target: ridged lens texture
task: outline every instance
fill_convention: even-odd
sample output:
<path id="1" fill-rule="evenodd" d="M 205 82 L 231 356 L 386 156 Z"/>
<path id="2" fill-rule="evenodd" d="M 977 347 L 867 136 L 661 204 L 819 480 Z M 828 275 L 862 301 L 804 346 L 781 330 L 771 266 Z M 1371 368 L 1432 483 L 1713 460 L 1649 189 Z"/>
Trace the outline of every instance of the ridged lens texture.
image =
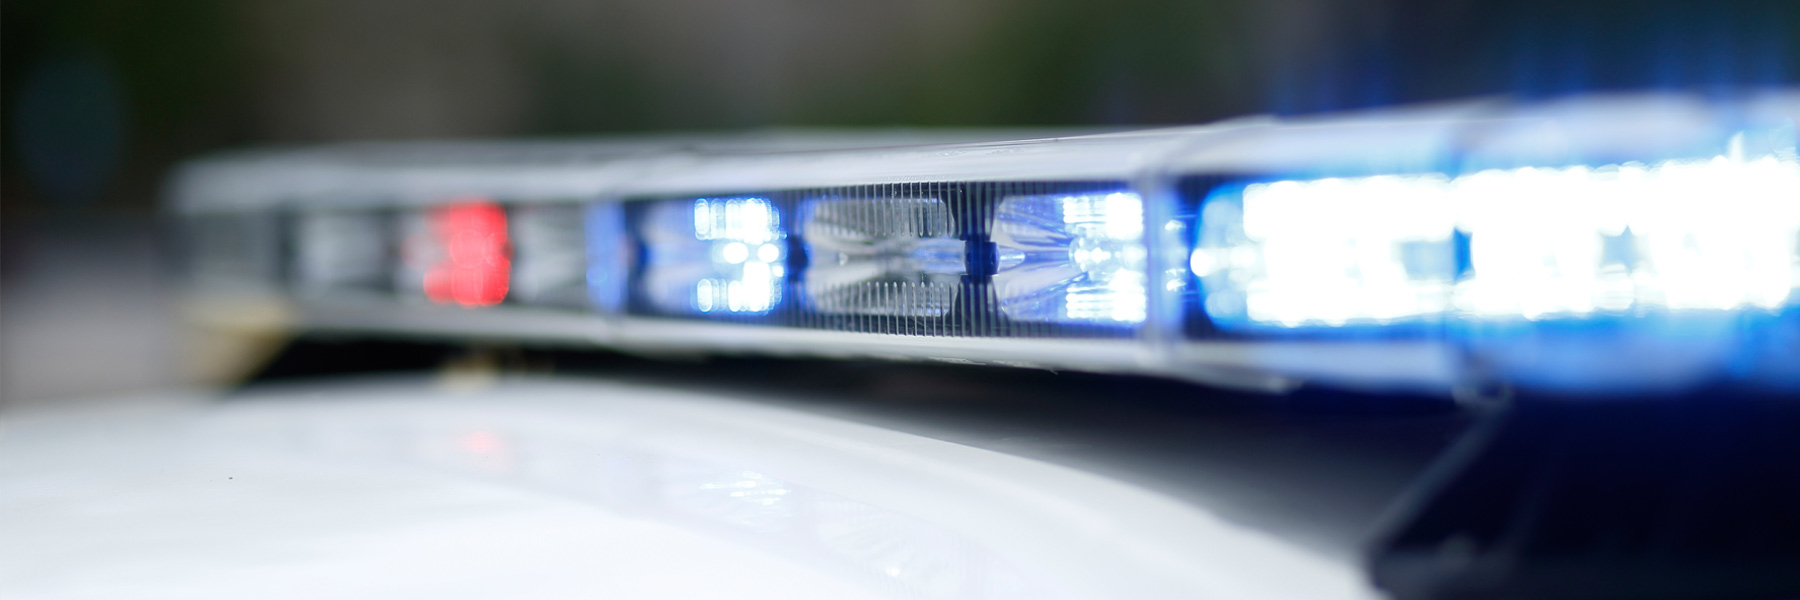
<path id="1" fill-rule="evenodd" d="M 938 198 L 839 199 L 822 198 L 807 201 L 802 208 L 802 230 L 808 261 L 803 287 L 808 307 L 826 314 L 943 317 L 952 310 L 963 274 L 967 271 L 965 242 L 957 237 L 957 226 L 948 206 Z"/>
<path id="2" fill-rule="evenodd" d="M 1019 196 L 1003 198 L 994 212 L 991 238 L 996 248 L 996 272 L 991 280 L 1003 315 L 1017 321 L 1073 324 L 1134 325 L 1146 320 L 1146 249 L 1143 232 L 1143 205 L 1139 195 L 1121 192 L 1064 195 Z"/>
<path id="3" fill-rule="evenodd" d="M 645 296 L 660 310 L 688 314 L 727 313 L 759 314 L 769 312 L 780 302 L 787 273 L 785 239 L 776 207 L 769 199 L 758 197 L 738 197 L 664 201 L 652 207 L 642 231 L 647 254 L 643 283 Z"/>

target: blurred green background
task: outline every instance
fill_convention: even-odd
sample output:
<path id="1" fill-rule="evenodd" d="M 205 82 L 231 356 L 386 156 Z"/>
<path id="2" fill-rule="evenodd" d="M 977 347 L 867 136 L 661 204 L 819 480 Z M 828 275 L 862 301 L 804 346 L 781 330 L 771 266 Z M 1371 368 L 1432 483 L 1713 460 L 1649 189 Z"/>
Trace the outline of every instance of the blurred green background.
<path id="1" fill-rule="evenodd" d="M 1794 77 L 1800 2 L 1378 0 L 602 0 L 9 0 L 4 3 L 4 202 L 7 213 L 149 207 L 170 163 L 196 153 L 232 146 L 365 139 L 580 135 L 612 132 L 790 126 L 974 126 L 1192 123 L 1252 112 L 1307 112 L 1501 93 L 1543 95 L 1621 88 L 1672 87 L 1706 89 L 1785 83 Z"/>

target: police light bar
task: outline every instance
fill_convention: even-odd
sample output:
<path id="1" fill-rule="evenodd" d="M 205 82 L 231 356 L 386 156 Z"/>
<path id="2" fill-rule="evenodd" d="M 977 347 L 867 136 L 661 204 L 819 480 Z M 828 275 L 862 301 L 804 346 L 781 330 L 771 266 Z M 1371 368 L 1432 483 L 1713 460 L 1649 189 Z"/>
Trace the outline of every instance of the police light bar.
<path id="1" fill-rule="evenodd" d="M 1730 382 L 1781 390 L 1800 389 L 1800 173 L 1795 124 L 1800 94 L 1771 93 L 1728 102 L 1660 95 L 1599 97 L 1532 105 L 1495 101 L 1310 119 L 1255 118 L 1199 127 L 972 142 L 981 132 L 958 132 L 953 143 L 922 143 L 894 133 L 634 139 L 567 144 L 368 145 L 232 155 L 190 164 L 172 186 L 171 204 L 185 226 L 192 285 L 213 319 L 234 303 L 277 303 L 299 328 L 590 343 L 630 351 L 869 357 L 1149 374 L 1244 388 L 1283 390 L 1305 381 L 1377 389 L 1445 390 L 1498 383 L 1562 391 L 1630 394 Z"/>

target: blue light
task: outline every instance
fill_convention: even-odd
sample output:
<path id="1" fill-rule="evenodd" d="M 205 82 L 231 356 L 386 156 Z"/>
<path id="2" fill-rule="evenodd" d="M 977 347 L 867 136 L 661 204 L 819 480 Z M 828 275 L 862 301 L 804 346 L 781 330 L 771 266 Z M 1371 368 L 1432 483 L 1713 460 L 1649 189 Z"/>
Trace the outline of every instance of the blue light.
<path id="1" fill-rule="evenodd" d="M 802 210 L 802 230 L 809 259 L 804 286 L 808 306 L 823 313 L 924 317 L 941 317 L 950 312 L 962 277 L 967 268 L 965 242 L 957 237 L 958 228 L 947 204 L 935 198 L 838 199 L 822 198 L 808 201 Z"/>
<path id="2" fill-rule="evenodd" d="M 1189 264 L 1206 289 L 1204 309 L 1223 328 L 1329 328 L 1451 318 L 1472 322 L 1580 318 L 1702 311 L 1776 311 L 1793 304 L 1800 281 L 1800 163 L 1791 150 L 1758 157 L 1728 156 L 1644 164 L 1486 170 L 1452 178 L 1440 175 L 1384 176 L 1267 182 L 1216 191 L 1202 207 L 1200 234 Z"/>
<path id="3" fill-rule="evenodd" d="M 1145 321 L 1147 300 L 1143 205 L 1139 195 L 1122 192 L 1007 197 L 996 208 L 991 236 L 997 250 L 997 270 L 992 279 L 1003 314 L 1016 321 L 1076 324 L 1134 325 Z"/>
<path id="4" fill-rule="evenodd" d="M 642 228 L 647 254 L 643 291 L 652 303 L 666 311 L 701 313 L 767 313 L 780 302 L 786 274 L 785 234 L 781 231 L 779 213 L 767 198 L 742 197 L 663 202 L 653 206 Z"/>
<path id="5" fill-rule="evenodd" d="M 594 307 L 605 312 L 619 312 L 623 309 L 627 293 L 627 274 L 631 263 L 632 247 L 626 231 L 623 205 L 609 202 L 590 205 L 585 211 L 588 296 Z"/>

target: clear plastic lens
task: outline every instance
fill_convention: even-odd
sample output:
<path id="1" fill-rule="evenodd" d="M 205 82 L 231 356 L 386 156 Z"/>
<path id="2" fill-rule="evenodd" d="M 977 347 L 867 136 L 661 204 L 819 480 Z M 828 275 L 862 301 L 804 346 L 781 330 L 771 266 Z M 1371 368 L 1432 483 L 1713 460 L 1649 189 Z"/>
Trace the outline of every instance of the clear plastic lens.
<path id="1" fill-rule="evenodd" d="M 1478 318 L 1552 318 L 1658 310 L 1776 309 L 1791 302 L 1800 280 L 1800 163 L 1791 154 L 1747 159 L 1731 157 L 1612 166 L 1489 170 L 1462 176 L 1391 176 L 1264 183 L 1214 195 L 1202 210 L 1201 236 L 1189 264 L 1208 290 L 1205 309 L 1215 322 L 1288 327 L 1374 324 L 1458 314 Z"/>
<path id="2" fill-rule="evenodd" d="M 586 254 L 586 233 L 582 216 L 583 208 L 577 205 L 550 204 L 546 205 L 522 205 L 511 210 L 510 224 L 515 233 L 510 237 L 513 245 L 511 298 L 524 303 L 543 306 L 580 307 L 586 303 L 588 262 Z"/>
<path id="3" fill-rule="evenodd" d="M 780 301 L 786 274 L 785 235 L 781 232 L 779 215 L 773 204 L 765 198 L 747 197 L 665 202 L 653 206 L 643 231 L 648 254 L 644 278 L 646 296 L 661 309 L 678 312 L 716 313 L 766 313 Z"/>
<path id="4" fill-rule="evenodd" d="M 389 241 L 389 221 L 380 214 L 369 212 L 317 212 L 298 215 L 295 226 L 295 250 L 293 267 L 296 288 L 304 295 L 323 296 L 346 294 L 363 294 L 391 288 Z"/>
<path id="5" fill-rule="evenodd" d="M 1017 321 L 1080 324 L 1139 324 L 1145 319 L 1147 302 L 1143 204 L 1138 195 L 1122 192 L 1008 197 L 995 210 L 991 238 L 996 245 L 997 261 L 993 282 L 1002 313 Z"/>
<path id="6" fill-rule="evenodd" d="M 957 237 L 957 226 L 948 206 L 937 198 L 847 199 L 824 199 L 809 200 L 802 209 L 802 230 L 809 262 L 803 288 L 809 306 L 823 313 L 923 317 L 942 317 L 950 312 L 963 274 L 967 268 L 965 243 Z"/>

